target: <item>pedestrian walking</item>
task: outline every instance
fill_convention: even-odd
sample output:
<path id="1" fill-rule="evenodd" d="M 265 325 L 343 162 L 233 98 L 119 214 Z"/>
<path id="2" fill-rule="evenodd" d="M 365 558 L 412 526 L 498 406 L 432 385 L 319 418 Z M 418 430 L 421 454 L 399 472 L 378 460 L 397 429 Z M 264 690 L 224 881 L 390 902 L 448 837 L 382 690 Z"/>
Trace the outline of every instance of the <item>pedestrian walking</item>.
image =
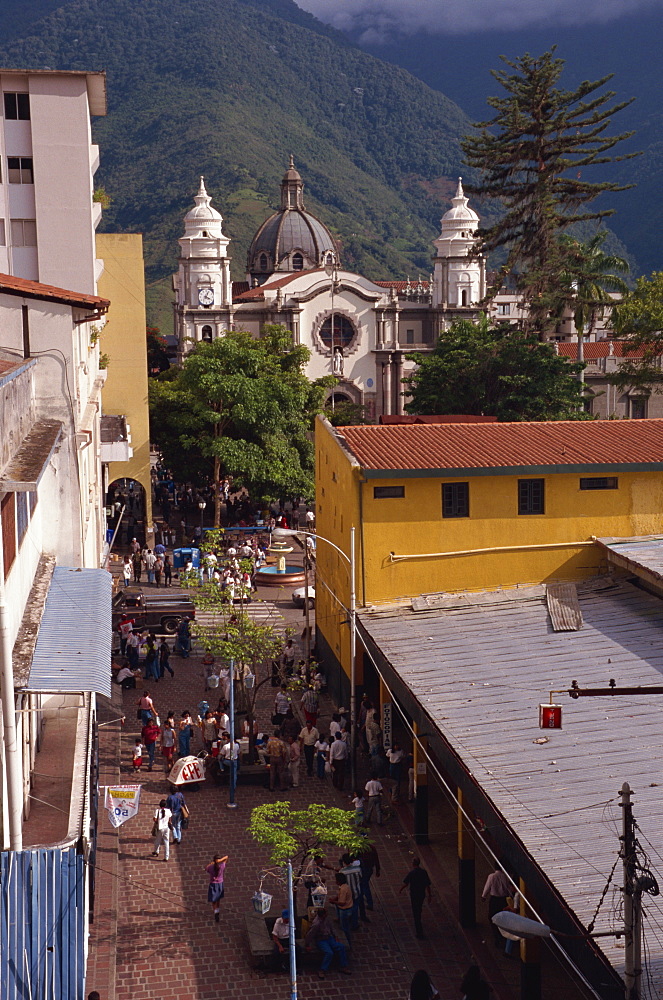
<path id="1" fill-rule="evenodd" d="M 163 569 L 163 559 L 161 555 L 157 555 L 155 561 L 154 568 L 154 572 L 155 586 L 160 588 L 161 584 L 161 580 Z"/>
<path id="2" fill-rule="evenodd" d="M 300 745 L 303 749 L 306 762 L 307 774 L 309 777 L 313 776 L 313 770 L 315 751 L 315 745 L 320 737 L 320 733 L 311 722 L 308 722 L 301 730 L 299 734 L 299 739 Z"/>
<path id="3" fill-rule="evenodd" d="M 214 919 L 217 924 L 220 920 L 220 901 L 224 896 L 224 874 L 226 865 L 229 857 L 216 854 L 210 864 L 206 866 L 205 871 L 209 877 L 208 894 L 208 902 L 212 904 Z"/>
<path id="4" fill-rule="evenodd" d="M 351 933 L 352 925 L 354 914 L 354 903 L 352 891 L 345 874 L 339 872 L 335 874 L 335 879 L 337 886 L 337 893 L 335 897 L 330 898 L 329 902 L 335 904 L 337 908 L 338 918 L 341 929 L 345 935 L 348 943 L 348 947 L 352 948 Z"/>
<path id="5" fill-rule="evenodd" d="M 316 764 L 316 771 L 318 779 L 324 780 L 327 768 L 329 765 L 329 744 L 324 736 L 320 736 L 314 745 Z"/>
<path id="6" fill-rule="evenodd" d="M 213 745 L 218 739 L 218 731 L 216 718 L 214 714 L 211 710 L 207 710 L 202 718 L 198 717 L 204 745 L 207 753 L 211 753 Z"/>
<path id="7" fill-rule="evenodd" d="M 274 734 L 269 740 L 266 748 L 269 760 L 270 782 L 270 790 L 274 792 L 277 781 L 279 791 L 287 791 L 286 770 L 289 759 L 289 754 L 285 745 L 279 735 L 279 730 L 275 730 Z"/>
<path id="8" fill-rule="evenodd" d="M 374 906 L 370 882 L 373 874 L 380 878 L 381 870 L 379 856 L 377 851 L 374 845 L 368 844 L 364 850 L 357 856 L 360 863 L 360 890 L 365 909 L 372 911 Z M 366 919 L 365 916 L 361 919 Z"/>
<path id="9" fill-rule="evenodd" d="M 409 890 L 416 935 L 417 939 L 424 939 L 422 923 L 422 911 L 424 901 L 427 897 L 430 904 L 431 900 L 431 881 L 426 871 L 421 866 L 419 857 L 412 857 L 412 867 L 405 877 L 399 891 Z"/>
<path id="10" fill-rule="evenodd" d="M 158 857 L 162 843 L 164 847 L 164 861 L 169 861 L 170 848 L 171 810 L 167 808 L 166 799 L 162 799 L 154 814 L 154 818 L 152 833 L 154 840 L 154 844 L 152 854 L 153 857 Z"/>
<path id="11" fill-rule="evenodd" d="M 368 798 L 365 810 L 365 824 L 368 825 L 371 821 L 375 811 L 378 825 L 383 825 L 381 803 L 381 798 L 383 787 L 379 780 L 372 778 L 365 784 L 365 792 Z"/>
<path id="12" fill-rule="evenodd" d="M 162 637 L 158 650 L 159 673 L 160 677 L 164 677 L 165 672 L 167 669 L 171 676 L 174 677 L 174 671 L 170 665 L 170 648 L 165 637 Z"/>
<path id="13" fill-rule="evenodd" d="M 332 774 L 332 785 L 340 791 L 343 791 L 344 787 L 346 766 L 349 753 L 349 749 L 347 745 L 344 741 L 340 729 L 336 734 L 329 748 L 329 757 Z"/>
<path id="14" fill-rule="evenodd" d="M 338 957 L 341 972 L 347 975 L 351 974 L 348 968 L 347 953 L 344 945 L 338 941 L 334 933 L 326 908 L 319 908 L 308 932 L 305 939 L 306 949 L 311 950 L 315 946 L 323 955 L 318 975 L 319 979 L 324 979 L 334 957 Z"/>
<path id="15" fill-rule="evenodd" d="M 174 727 L 170 719 L 166 719 L 161 736 L 161 751 L 166 763 L 166 773 L 169 773 L 172 768 L 175 748 L 176 735 Z"/>
<path id="16" fill-rule="evenodd" d="M 301 752 L 300 746 L 296 737 L 290 736 L 288 739 L 288 750 L 289 754 L 288 767 L 290 777 L 290 781 L 293 788 L 299 786 L 299 772 Z"/>
<path id="17" fill-rule="evenodd" d="M 144 668 L 144 679 L 153 679 L 157 684 L 159 680 L 159 674 L 158 655 L 156 645 L 156 637 L 154 633 L 150 631 L 144 644 L 145 649 Z"/>
<path id="18" fill-rule="evenodd" d="M 400 785 L 404 754 L 402 749 L 398 743 L 394 743 L 392 747 L 386 751 L 386 756 L 389 762 L 389 777 L 392 782 L 392 802 L 397 804 L 400 793 Z"/>
<path id="19" fill-rule="evenodd" d="M 166 800 L 166 807 L 172 811 L 171 824 L 173 839 L 174 843 L 180 843 L 182 838 L 182 821 L 185 817 L 188 818 L 188 810 L 183 793 L 178 789 L 170 794 Z"/>
<path id="20" fill-rule="evenodd" d="M 364 811 L 365 801 L 363 796 L 360 791 L 356 790 L 351 800 L 351 803 L 355 809 L 354 820 L 355 826 L 359 828 L 364 825 Z"/>
<path id="21" fill-rule="evenodd" d="M 140 584 L 142 571 L 142 559 L 140 549 L 133 552 L 131 559 L 132 563 L 134 580 L 134 584 Z"/>
<path id="22" fill-rule="evenodd" d="M 300 703 L 305 716 L 305 722 L 310 722 L 314 727 L 316 724 L 319 711 L 318 695 L 311 685 L 303 693 Z"/>
<path id="23" fill-rule="evenodd" d="M 146 748 L 148 756 L 148 771 L 152 771 L 154 763 L 156 744 L 160 734 L 160 728 L 152 717 L 143 727 L 141 733 L 142 741 Z"/>
<path id="24" fill-rule="evenodd" d="M 145 749 L 142 742 L 141 737 L 136 737 L 132 753 L 132 761 L 134 773 L 138 773 L 141 770 L 142 764 L 143 753 Z"/>
<path id="25" fill-rule="evenodd" d="M 191 646 L 190 623 L 188 618 L 183 618 L 180 622 L 177 629 L 177 648 L 182 658 L 188 658 L 190 654 Z"/>
<path id="26" fill-rule="evenodd" d="M 122 572 L 123 579 L 125 588 L 129 586 L 131 582 L 133 574 L 133 568 L 130 556 L 125 556 L 123 561 Z"/>
<path id="27" fill-rule="evenodd" d="M 280 726 L 284 721 L 290 705 L 290 698 L 287 691 L 287 686 L 284 682 L 275 696 L 274 709 L 274 715 L 272 721 L 274 725 Z"/>
<path id="28" fill-rule="evenodd" d="M 141 640 L 139 634 L 138 634 L 132 630 L 129 633 L 126 640 L 126 655 L 132 670 L 139 670 L 139 652 Z"/>
<path id="29" fill-rule="evenodd" d="M 156 708 L 148 690 L 144 690 L 142 696 L 138 699 L 137 703 L 140 716 L 140 721 L 144 727 L 150 720 L 158 715 Z"/>
<path id="30" fill-rule="evenodd" d="M 184 710 L 181 714 L 181 718 L 179 723 L 178 740 L 178 748 L 180 757 L 190 756 L 191 752 L 190 744 L 193 733 L 193 723 L 189 710 Z"/>
<path id="31" fill-rule="evenodd" d="M 434 987 L 426 970 L 420 969 L 415 972 L 410 985 L 409 1000 L 440 1000 L 440 995 L 437 989 Z"/>
<path id="32" fill-rule="evenodd" d="M 154 584 L 154 572 L 157 559 L 151 549 L 147 549 L 147 550 L 143 557 L 143 564 L 147 573 L 147 584 Z"/>
<path id="33" fill-rule="evenodd" d="M 488 919 L 491 926 L 495 945 L 500 948 L 505 944 L 497 926 L 492 923 L 492 917 L 507 908 L 507 897 L 512 895 L 515 890 L 505 872 L 498 868 L 489 875 L 484 886 L 482 894 L 483 900 L 488 899 Z"/>
<path id="34" fill-rule="evenodd" d="M 463 1000 L 488 1000 L 491 992 L 490 988 L 487 982 L 482 978 L 479 966 L 475 965 L 471 965 L 461 981 L 460 989 L 463 994 Z"/>
<path id="35" fill-rule="evenodd" d="M 117 627 L 120 637 L 120 651 L 122 656 L 126 656 L 127 644 L 129 637 L 133 630 L 134 618 L 124 614 Z"/>
<path id="36" fill-rule="evenodd" d="M 172 564 L 170 556 L 166 555 L 164 558 L 163 570 L 164 576 L 164 583 L 165 587 L 170 587 L 172 580 Z"/>

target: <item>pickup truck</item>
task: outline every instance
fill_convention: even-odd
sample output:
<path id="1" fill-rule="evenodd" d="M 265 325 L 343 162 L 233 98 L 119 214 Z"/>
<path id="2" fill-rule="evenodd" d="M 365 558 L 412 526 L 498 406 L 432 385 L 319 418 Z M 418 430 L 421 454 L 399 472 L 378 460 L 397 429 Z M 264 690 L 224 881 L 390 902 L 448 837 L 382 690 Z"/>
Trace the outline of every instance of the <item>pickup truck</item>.
<path id="1" fill-rule="evenodd" d="M 195 608 L 192 601 L 184 594 L 153 594 L 145 593 L 142 588 L 128 587 L 115 594 L 112 601 L 112 624 L 114 631 L 125 614 L 134 620 L 134 629 L 137 631 L 151 627 L 156 631 L 171 635 L 175 633 L 182 618 L 194 619 L 195 615 Z"/>

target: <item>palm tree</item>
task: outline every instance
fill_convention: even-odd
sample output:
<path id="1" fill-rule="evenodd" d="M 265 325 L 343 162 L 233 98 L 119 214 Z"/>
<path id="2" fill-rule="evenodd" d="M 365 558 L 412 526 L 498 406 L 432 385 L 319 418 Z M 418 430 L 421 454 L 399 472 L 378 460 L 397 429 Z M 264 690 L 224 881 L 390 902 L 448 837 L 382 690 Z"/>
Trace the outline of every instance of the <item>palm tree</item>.
<path id="1" fill-rule="evenodd" d="M 629 264 L 624 258 L 603 252 L 602 246 L 608 233 L 600 230 L 585 244 L 567 235 L 560 237 L 565 254 L 567 265 L 562 277 L 563 285 L 568 289 L 565 304 L 573 309 L 573 317 L 578 340 L 578 362 L 584 361 L 584 336 L 594 332 L 599 315 L 606 306 L 613 303 L 612 293 L 628 293 L 628 284 L 618 275 L 629 273 Z M 579 379 L 585 381 L 581 370 Z"/>

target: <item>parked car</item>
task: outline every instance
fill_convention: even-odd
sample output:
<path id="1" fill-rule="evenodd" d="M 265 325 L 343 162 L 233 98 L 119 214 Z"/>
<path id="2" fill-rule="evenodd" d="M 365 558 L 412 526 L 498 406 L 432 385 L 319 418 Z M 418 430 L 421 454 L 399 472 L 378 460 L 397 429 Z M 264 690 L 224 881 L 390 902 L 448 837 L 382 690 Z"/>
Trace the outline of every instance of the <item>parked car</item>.
<path id="1" fill-rule="evenodd" d="M 300 587 L 293 591 L 292 596 L 292 602 L 297 607 L 304 608 L 306 589 L 305 587 Z M 315 606 L 315 588 L 309 585 L 308 590 L 309 609 L 313 609 Z"/>
<path id="2" fill-rule="evenodd" d="M 123 616 L 130 616 L 134 621 L 134 629 L 138 631 L 147 628 L 171 635 L 175 634 L 180 621 L 184 618 L 195 619 L 195 608 L 192 601 L 186 595 L 178 594 L 148 594 L 138 587 L 129 587 L 121 590 L 112 598 L 112 625 L 115 630 Z"/>

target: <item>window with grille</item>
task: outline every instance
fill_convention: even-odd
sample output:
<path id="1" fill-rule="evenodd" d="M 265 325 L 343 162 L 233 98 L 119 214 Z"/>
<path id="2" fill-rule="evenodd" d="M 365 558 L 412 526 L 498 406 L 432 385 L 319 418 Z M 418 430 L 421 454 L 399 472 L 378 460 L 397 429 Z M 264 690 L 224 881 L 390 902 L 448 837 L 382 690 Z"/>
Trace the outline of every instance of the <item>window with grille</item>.
<path id="1" fill-rule="evenodd" d="M 298 253 L 295 253 L 292 258 L 292 267 L 295 271 L 299 270 L 303 270 L 304 266 L 304 260 L 302 254 Z"/>
<path id="2" fill-rule="evenodd" d="M 8 157 L 8 182 L 11 184 L 34 184 L 33 166 L 33 157 Z"/>
<path id="3" fill-rule="evenodd" d="M 353 325 L 349 318 L 343 315 L 335 313 L 333 318 L 334 322 L 333 339 L 333 344 L 334 348 L 339 347 L 342 349 L 348 346 L 354 338 L 355 330 Z M 331 348 L 332 344 L 332 317 L 327 317 L 320 328 L 319 335 L 326 347 Z"/>
<path id="4" fill-rule="evenodd" d="M 387 486 L 379 487 L 374 487 L 373 495 L 375 499 L 384 498 L 404 498 L 405 494 L 404 486 Z"/>
<path id="5" fill-rule="evenodd" d="M 644 397 L 632 397 L 630 400 L 629 410 L 631 419 L 645 419 L 647 415 L 647 399 Z"/>
<path id="6" fill-rule="evenodd" d="M 618 489 L 618 477 L 586 477 L 580 479 L 580 490 L 611 490 Z"/>
<path id="7" fill-rule="evenodd" d="M 25 93 L 14 93 L 6 92 L 4 95 L 4 114 L 6 119 L 11 120 L 30 120 L 30 101 L 29 94 Z"/>
<path id="8" fill-rule="evenodd" d="M 0 504 L 0 515 L 2 531 L 3 551 L 3 559 L 4 579 L 6 581 L 16 556 L 16 530 L 15 507 L 15 493 L 6 493 Z"/>
<path id="9" fill-rule="evenodd" d="M 24 492 L 16 492 L 16 524 L 18 545 L 19 547 L 27 531 L 28 523 L 28 509 L 27 494 Z"/>
<path id="10" fill-rule="evenodd" d="M 458 518 L 469 517 L 469 485 L 466 481 L 457 483 L 442 484 L 442 513 L 444 518 Z"/>
<path id="11" fill-rule="evenodd" d="M 518 515 L 544 514 L 544 479 L 523 479 L 518 481 Z"/>

